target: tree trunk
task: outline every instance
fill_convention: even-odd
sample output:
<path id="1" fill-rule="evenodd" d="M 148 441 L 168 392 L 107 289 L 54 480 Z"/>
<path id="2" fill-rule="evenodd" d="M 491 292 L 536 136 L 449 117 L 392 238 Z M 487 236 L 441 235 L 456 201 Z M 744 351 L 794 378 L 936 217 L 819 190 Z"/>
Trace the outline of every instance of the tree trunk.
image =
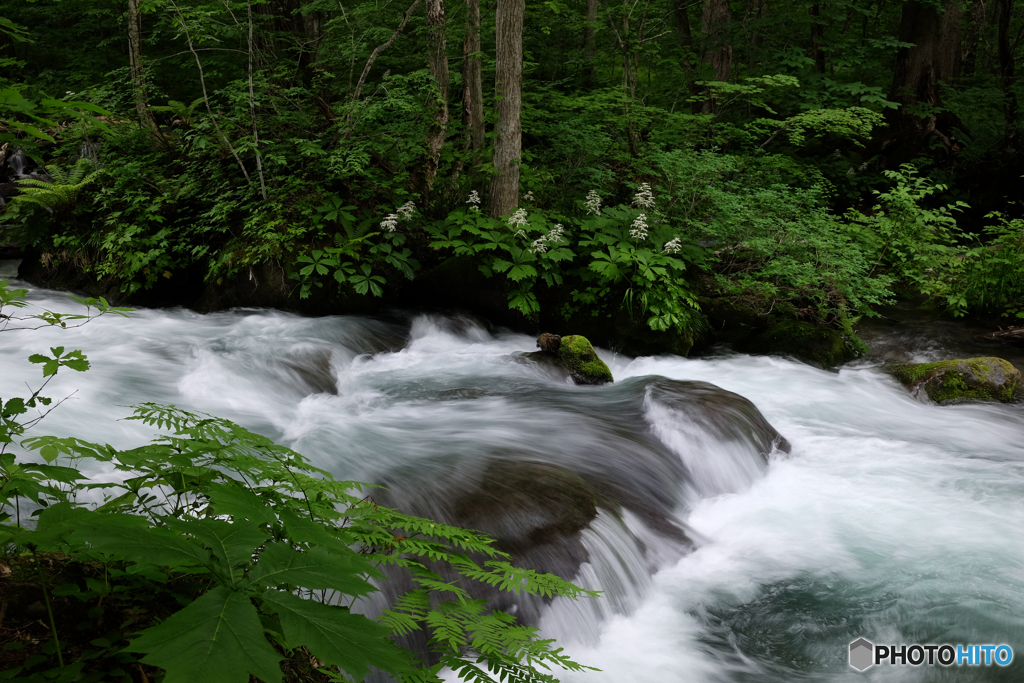
<path id="1" fill-rule="evenodd" d="M 810 7 L 808 11 L 811 17 L 811 56 L 814 61 L 815 71 L 821 74 L 825 73 L 825 56 L 823 48 L 824 34 L 824 25 L 820 23 L 820 5 L 817 2 Z"/>
<path id="2" fill-rule="evenodd" d="M 428 44 L 428 68 L 438 87 L 437 99 L 433 104 L 433 122 L 427 134 L 427 145 L 428 157 L 425 165 L 421 190 L 425 192 L 430 191 L 437 173 L 441 149 L 445 140 L 449 115 L 448 108 L 449 71 L 447 60 L 446 26 L 444 0 L 426 0 L 426 17 Z"/>
<path id="3" fill-rule="evenodd" d="M 128 24 L 130 71 L 132 82 L 133 95 L 140 124 L 143 129 L 147 130 L 154 140 L 162 140 L 161 134 L 149 105 L 145 89 L 144 69 L 141 58 L 141 17 L 138 11 L 138 0 L 128 0 Z"/>
<path id="4" fill-rule="evenodd" d="M 490 213 L 494 218 L 509 214 L 518 207 L 522 128 L 521 123 L 523 55 L 523 28 L 525 8 L 525 0 L 498 0 L 496 16 L 496 87 L 498 99 L 496 109 L 498 119 L 496 129 L 493 163 L 495 174 L 491 184 Z"/>
<path id="5" fill-rule="evenodd" d="M 479 55 L 481 51 L 480 22 L 480 9 L 479 0 L 467 0 L 466 36 L 464 46 L 463 73 L 464 100 L 465 113 L 473 156 L 473 166 L 478 165 L 485 140 L 485 132 L 483 116 L 483 101 L 481 63 Z"/>
<path id="6" fill-rule="evenodd" d="M 732 43 L 728 28 L 732 20 L 732 15 L 729 10 L 729 0 L 704 0 L 704 11 L 701 16 L 701 28 L 704 32 L 704 61 L 712 67 L 714 81 L 729 81 L 729 75 L 732 71 Z M 700 109 L 706 114 L 711 113 L 716 106 L 713 97 L 708 97 Z"/>
<path id="7" fill-rule="evenodd" d="M 1013 0 L 998 0 L 999 10 L 998 39 L 998 49 L 1000 80 L 1003 91 L 1003 106 L 1005 122 L 1004 127 L 1004 151 L 1009 154 L 1015 153 L 1015 141 L 1017 133 L 1017 99 L 1014 91 L 1015 69 L 1013 47 L 1010 40 L 1010 24 L 1013 5 Z"/>
<path id="8" fill-rule="evenodd" d="M 963 13 L 958 0 L 947 0 L 942 17 L 940 29 L 939 41 L 936 47 L 936 75 L 939 80 L 949 84 L 956 82 L 960 77 L 962 65 L 961 38 L 961 27 L 963 23 Z"/>
<path id="9" fill-rule="evenodd" d="M 968 13 L 968 19 L 961 61 L 962 74 L 969 78 L 974 76 L 977 59 L 977 55 L 980 44 L 982 32 L 984 31 L 986 20 L 986 11 L 987 5 L 985 0 L 972 0 Z"/>
<path id="10" fill-rule="evenodd" d="M 948 132 L 956 122 L 948 113 L 921 113 L 920 108 L 941 108 L 940 82 L 953 80 L 958 76 L 960 47 L 960 11 L 956 0 L 946 0 L 945 10 L 941 15 L 937 8 L 923 0 L 908 0 L 903 6 L 898 38 L 901 42 L 914 44 L 898 50 L 889 99 L 901 103 L 901 108 L 887 111 L 887 118 L 897 131 L 897 136 L 910 143 L 907 148 L 912 150 L 929 135 L 936 135 L 948 150 L 953 150 L 953 145 Z"/>
<path id="11" fill-rule="evenodd" d="M 583 42 L 585 67 L 583 73 L 584 86 L 589 89 L 593 86 L 594 74 L 594 67 L 593 63 L 596 55 L 596 27 L 598 15 L 598 0 L 586 0 L 586 11 Z"/>

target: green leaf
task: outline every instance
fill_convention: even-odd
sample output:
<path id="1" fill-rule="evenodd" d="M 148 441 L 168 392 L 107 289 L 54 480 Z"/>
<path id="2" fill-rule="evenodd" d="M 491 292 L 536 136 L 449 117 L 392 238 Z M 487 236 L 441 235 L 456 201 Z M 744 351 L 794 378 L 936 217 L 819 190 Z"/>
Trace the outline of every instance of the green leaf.
<path id="1" fill-rule="evenodd" d="M 216 515 L 230 515 L 238 519 L 247 519 L 253 523 L 273 525 L 277 522 L 277 518 L 269 504 L 244 486 L 215 483 L 210 484 L 208 490 Z"/>
<path id="2" fill-rule="evenodd" d="M 164 529 L 151 527 L 146 519 L 131 515 L 90 512 L 79 521 L 74 535 L 91 544 L 98 550 L 120 559 L 163 566 L 175 566 L 200 564 L 208 565 L 210 560 L 208 553 L 196 544 Z"/>
<path id="3" fill-rule="evenodd" d="M 233 523 L 215 519 L 168 520 L 167 526 L 182 533 L 191 535 L 211 550 L 233 582 L 238 567 L 250 563 L 255 549 L 267 541 L 267 535 L 260 531 L 253 523 L 241 521 Z M 240 578 L 241 572 L 237 572 Z"/>
<path id="4" fill-rule="evenodd" d="M 163 668 L 167 673 L 163 683 L 248 683 L 251 674 L 265 683 L 276 683 L 282 680 L 280 658 L 267 641 L 257 611 L 248 596 L 219 585 L 160 624 L 144 631 L 125 650 L 147 653 L 142 662 Z"/>
<path id="5" fill-rule="evenodd" d="M 338 666 L 351 676 L 360 679 L 368 674 L 371 666 L 396 674 L 411 670 L 405 652 L 390 642 L 388 628 L 361 615 L 353 614 L 344 608 L 325 605 L 296 597 L 289 593 L 269 589 L 262 596 L 264 607 L 275 612 L 280 618 L 285 637 L 290 647 L 306 646 L 317 658 L 330 665 Z"/>
<path id="6" fill-rule="evenodd" d="M 268 586 L 287 584 L 312 589 L 334 589 L 353 596 L 364 595 L 377 590 L 362 577 L 373 571 L 372 566 L 366 558 L 349 549 L 344 553 L 315 547 L 307 551 L 299 551 L 284 543 L 272 543 L 261 552 L 259 561 L 247 579 L 253 583 Z"/>

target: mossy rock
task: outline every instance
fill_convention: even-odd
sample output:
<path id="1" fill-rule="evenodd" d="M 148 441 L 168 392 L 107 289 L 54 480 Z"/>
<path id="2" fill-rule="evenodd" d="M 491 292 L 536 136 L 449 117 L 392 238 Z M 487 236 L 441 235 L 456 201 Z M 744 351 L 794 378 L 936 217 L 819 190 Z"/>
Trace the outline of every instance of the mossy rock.
<path id="1" fill-rule="evenodd" d="M 613 382 L 613 377 L 609 368 L 597 355 L 588 339 L 578 334 L 561 337 L 558 355 L 560 361 L 569 372 L 574 382 L 581 385 L 599 385 Z"/>
<path id="2" fill-rule="evenodd" d="M 970 400 L 1010 402 L 1021 379 L 1021 372 L 1007 361 L 993 356 L 967 359 L 958 359 L 928 363 L 906 364 L 892 366 L 889 371 L 915 395 L 923 389 L 929 398 L 939 404 L 957 403 Z"/>
<path id="3" fill-rule="evenodd" d="M 867 345 L 856 336 L 831 328 L 795 320 L 785 320 L 771 326 L 766 330 L 737 344 L 737 348 L 744 352 L 756 354 L 772 354 L 789 355 L 824 368 L 830 368 L 864 355 L 867 351 Z"/>

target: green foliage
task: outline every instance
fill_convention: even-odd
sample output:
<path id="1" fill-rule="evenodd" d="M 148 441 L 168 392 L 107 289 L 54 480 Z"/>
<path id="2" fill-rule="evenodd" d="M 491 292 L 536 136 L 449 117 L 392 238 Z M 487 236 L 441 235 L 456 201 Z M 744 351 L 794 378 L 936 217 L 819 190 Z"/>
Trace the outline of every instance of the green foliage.
<path id="1" fill-rule="evenodd" d="M 204 103 L 204 98 L 200 97 L 195 99 L 188 105 L 176 100 L 170 100 L 166 106 L 153 106 L 149 108 L 156 112 L 170 112 L 174 118 L 173 122 L 189 128 L 194 122 L 196 118 L 196 112 L 199 105 Z"/>
<path id="2" fill-rule="evenodd" d="M 48 165 L 46 169 L 51 180 L 25 179 L 18 181 L 21 192 L 13 201 L 37 204 L 52 214 L 63 213 L 73 209 L 83 188 L 96 180 L 103 171 L 94 170 L 93 162 L 83 157 L 67 171 L 56 165 Z"/>

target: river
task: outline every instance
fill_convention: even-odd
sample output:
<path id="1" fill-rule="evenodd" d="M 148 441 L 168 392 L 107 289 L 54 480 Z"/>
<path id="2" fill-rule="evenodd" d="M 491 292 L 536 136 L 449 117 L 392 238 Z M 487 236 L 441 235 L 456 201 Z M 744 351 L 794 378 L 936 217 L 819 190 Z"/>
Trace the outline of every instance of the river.
<path id="1" fill-rule="evenodd" d="M 932 406 L 909 397 L 870 357 L 833 372 L 780 358 L 728 354 L 694 359 L 663 357 L 630 358 L 600 350 L 617 381 L 606 387 L 572 387 L 511 355 L 533 349 L 534 340 L 462 318 L 400 314 L 376 319 L 347 317 L 305 318 L 277 311 L 243 310 L 206 315 L 179 310 L 137 310 L 130 321 L 109 316 L 77 329 L 0 334 L 0 396 L 19 395 L 41 375 L 24 357 L 49 345 L 83 349 L 93 363 L 90 373 L 62 372 L 47 391 L 51 397 L 72 396 L 36 430 L 126 446 L 138 445 L 151 434 L 139 423 L 119 421 L 137 401 L 163 402 L 227 417 L 296 449 L 339 477 L 363 481 L 436 480 L 446 471 L 505 454 L 553 461 L 629 478 L 629 463 L 616 458 L 648 439 L 679 458 L 689 475 L 675 485 L 670 514 L 692 541 L 692 550 L 666 540 L 633 516 L 602 511 L 582 536 L 589 558 L 578 568 L 577 581 L 606 591 L 605 597 L 585 604 L 553 603 L 539 615 L 543 634 L 556 637 L 577 660 L 602 670 L 562 677 L 583 683 L 858 681 L 1024 681 L 1024 410 L 1024 404 Z M 749 445 L 722 438 L 693 414 L 670 410 L 643 393 L 652 376 L 712 384 L 748 398 L 791 445 L 789 454 L 775 448 L 766 467 Z M 847 665 L 847 644 L 862 636 L 875 643 L 1010 644 L 1018 654 L 1010 667 L 875 666 L 860 674 Z M 868 335 L 873 348 L 926 361 L 957 350 L 881 326 Z M 59 292 L 33 291 L 32 305 L 70 312 L 76 308 Z M 643 418 L 628 422 L 621 407 L 630 399 Z"/>

